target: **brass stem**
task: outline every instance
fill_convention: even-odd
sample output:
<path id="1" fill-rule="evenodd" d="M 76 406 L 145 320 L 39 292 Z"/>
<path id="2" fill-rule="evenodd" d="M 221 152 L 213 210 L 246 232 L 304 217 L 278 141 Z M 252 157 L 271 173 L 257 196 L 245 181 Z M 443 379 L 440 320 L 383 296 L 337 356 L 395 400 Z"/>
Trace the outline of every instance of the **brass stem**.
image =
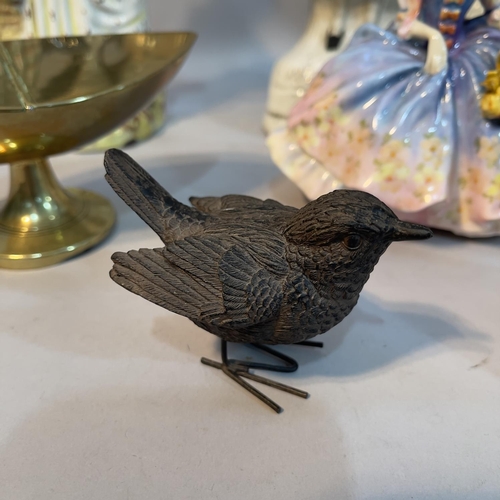
<path id="1" fill-rule="evenodd" d="M 6 205 L 0 214 L 0 225 L 9 230 L 25 233 L 47 230 L 63 225 L 75 218 L 83 209 L 82 202 L 63 189 L 59 183 L 46 159 L 38 159 L 28 161 L 12 163 L 10 167 L 11 177 L 9 198 Z"/>

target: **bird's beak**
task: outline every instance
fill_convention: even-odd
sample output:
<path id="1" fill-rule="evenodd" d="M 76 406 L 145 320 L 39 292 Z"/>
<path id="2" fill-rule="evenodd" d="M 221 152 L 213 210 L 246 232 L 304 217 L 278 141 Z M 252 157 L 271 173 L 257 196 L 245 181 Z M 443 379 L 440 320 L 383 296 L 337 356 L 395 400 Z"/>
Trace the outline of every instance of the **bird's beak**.
<path id="1" fill-rule="evenodd" d="M 405 222 L 399 220 L 389 238 L 393 241 L 418 240 L 422 240 L 427 239 L 432 237 L 433 235 L 432 231 L 428 228 L 422 225 Z"/>

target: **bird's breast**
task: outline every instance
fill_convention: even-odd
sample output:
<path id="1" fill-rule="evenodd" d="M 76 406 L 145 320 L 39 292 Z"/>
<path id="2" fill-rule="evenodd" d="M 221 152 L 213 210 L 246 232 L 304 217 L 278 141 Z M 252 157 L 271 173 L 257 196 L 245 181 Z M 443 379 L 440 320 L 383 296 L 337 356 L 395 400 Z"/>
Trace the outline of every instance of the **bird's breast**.
<path id="1" fill-rule="evenodd" d="M 327 290 L 320 290 L 303 274 L 298 273 L 289 280 L 285 287 L 286 292 L 277 322 L 273 339 L 278 343 L 296 343 L 326 332 L 343 320 L 351 311 L 357 302 L 359 294 L 347 292 L 338 296 L 327 293 Z"/>

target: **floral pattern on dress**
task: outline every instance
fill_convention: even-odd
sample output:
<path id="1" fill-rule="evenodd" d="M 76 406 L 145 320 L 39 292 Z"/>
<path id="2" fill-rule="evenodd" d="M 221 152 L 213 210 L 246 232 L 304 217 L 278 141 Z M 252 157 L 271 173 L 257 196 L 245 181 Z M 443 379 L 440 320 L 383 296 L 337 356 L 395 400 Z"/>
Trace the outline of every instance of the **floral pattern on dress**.
<path id="1" fill-rule="evenodd" d="M 476 143 L 477 151 L 478 158 L 482 160 L 486 163 L 487 168 L 492 168 L 498 163 L 500 156 L 500 138 L 497 136 L 488 137 L 482 136 L 477 139 Z"/>
<path id="2" fill-rule="evenodd" d="M 377 168 L 373 179 L 380 184 L 381 191 L 388 191 L 392 193 L 397 193 L 404 187 L 405 181 L 410 175 L 410 170 L 408 166 L 410 159 L 410 153 L 409 144 L 403 140 L 391 139 L 386 139 L 379 152 L 379 156 L 373 160 Z"/>
<path id="3" fill-rule="evenodd" d="M 453 29 L 446 33 L 450 48 L 447 65 L 440 73 L 430 74 L 425 71 L 428 44 L 417 39 L 403 40 L 393 28 L 384 30 L 372 25 L 365 25 L 358 30 L 349 45 L 327 63 L 289 115 L 286 131 L 279 130 L 268 140 L 274 160 L 306 192 L 316 196 L 340 187 L 365 190 L 379 197 L 404 219 L 449 230 L 472 237 L 500 235 L 500 127 L 498 123 L 485 120 L 480 109 L 479 83 L 483 81 L 486 73 L 495 67 L 500 48 L 500 30 L 487 25 L 487 15 L 465 23 L 465 16 L 474 1 L 422 0 L 419 21 L 437 30 L 442 28 L 441 18 L 444 13 Z M 296 130 L 299 125 L 315 128 L 316 138 L 302 143 L 298 138 Z M 450 3 L 454 10 L 454 18 L 449 17 Z"/>
<path id="4" fill-rule="evenodd" d="M 398 200 L 410 209 L 418 210 L 424 204 L 428 202 L 436 190 L 444 189 L 445 177 L 442 171 L 443 165 L 448 159 L 450 148 L 448 140 L 437 136 L 429 131 L 421 142 L 417 154 L 412 150 L 410 138 L 398 139 L 386 134 L 379 148 L 375 144 L 376 137 L 370 125 L 363 119 L 357 119 L 345 113 L 337 104 L 337 95 L 331 94 L 313 104 L 314 112 L 290 129 L 296 141 L 304 147 L 327 159 L 327 164 L 332 165 L 332 171 L 346 185 L 360 188 L 360 175 L 363 165 L 375 166 L 375 170 L 370 179 L 370 183 L 376 184 L 381 192 L 396 196 Z"/>
<path id="5" fill-rule="evenodd" d="M 489 186 L 487 188 L 485 192 L 485 197 L 489 199 L 492 202 L 496 201 L 500 202 L 500 174 L 497 174 L 493 179 Z"/>

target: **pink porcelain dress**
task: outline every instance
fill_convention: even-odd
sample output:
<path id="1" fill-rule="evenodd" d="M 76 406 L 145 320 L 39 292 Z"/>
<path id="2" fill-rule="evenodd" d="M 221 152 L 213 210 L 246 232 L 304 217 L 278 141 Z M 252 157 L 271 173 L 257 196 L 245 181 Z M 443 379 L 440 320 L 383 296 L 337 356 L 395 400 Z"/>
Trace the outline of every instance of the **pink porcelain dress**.
<path id="1" fill-rule="evenodd" d="M 500 49 L 500 31 L 487 25 L 487 14 L 474 20 L 466 20 L 466 15 L 474 0 L 422 0 L 419 20 L 443 34 L 448 50 L 448 66 L 434 76 L 423 71 L 427 55 L 427 43 L 419 40 L 402 40 L 393 29 L 385 30 L 368 24 L 358 30 L 349 46 L 325 65 L 289 116 L 287 129 L 271 133 L 267 141 L 274 161 L 311 199 L 340 187 L 365 190 L 379 197 L 405 219 L 473 237 L 500 235 L 500 125 L 483 119 L 479 105 L 486 71 L 493 69 Z"/>

